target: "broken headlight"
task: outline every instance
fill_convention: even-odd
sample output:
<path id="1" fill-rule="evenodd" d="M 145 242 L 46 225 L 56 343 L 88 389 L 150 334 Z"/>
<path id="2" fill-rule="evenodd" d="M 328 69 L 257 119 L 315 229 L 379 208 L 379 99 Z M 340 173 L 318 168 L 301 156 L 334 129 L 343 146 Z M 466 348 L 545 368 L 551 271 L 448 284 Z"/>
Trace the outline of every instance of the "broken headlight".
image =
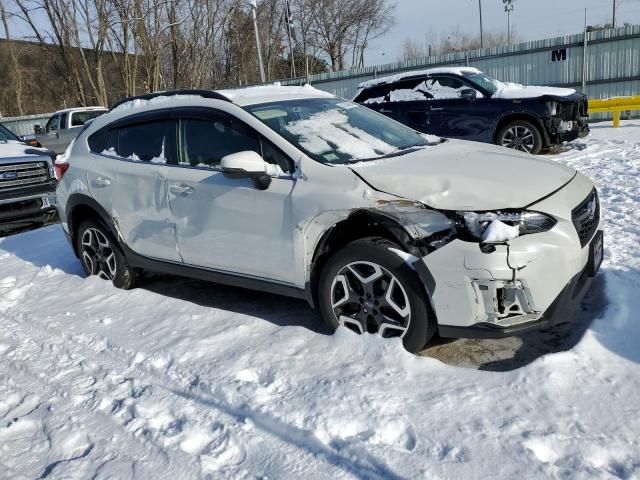
<path id="1" fill-rule="evenodd" d="M 538 212 L 528 211 L 517 211 L 501 212 L 458 212 L 461 222 L 464 226 L 469 234 L 478 240 L 485 241 L 485 234 L 490 225 L 495 221 L 501 222 L 506 227 L 511 228 L 511 238 L 522 235 L 545 232 L 551 229 L 556 223 L 555 219 L 547 215 Z M 517 232 L 513 236 L 514 228 L 517 228 Z"/>
<path id="2" fill-rule="evenodd" d="M 557 114 L 557 109 L 558 103 L 554 101 L 551 101 L 546 103 L 549 116 L 556 116 Z"/>

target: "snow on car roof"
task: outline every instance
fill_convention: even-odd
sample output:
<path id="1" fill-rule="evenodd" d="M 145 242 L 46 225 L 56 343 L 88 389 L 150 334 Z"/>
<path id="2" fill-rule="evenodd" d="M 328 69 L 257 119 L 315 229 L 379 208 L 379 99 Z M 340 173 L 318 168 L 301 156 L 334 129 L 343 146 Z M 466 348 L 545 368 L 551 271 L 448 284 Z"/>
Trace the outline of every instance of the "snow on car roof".
<path id="1" fill-rule="evenodd" d="M 89 107 L 74 107 L 58 110 L 53 114 L 55 114 L 66 113 L 80 111 L 86 111 L 105 110 L 106 112 L 107 108 L 106 107 L 98 106 L 91 106 Z"/>
<path id="2" fill-rule="evenodd" d="M 217 93 L 221 97 L 217 100 L 226 99 L 237 105 L 242 106 L 277 101 L 310 98 L 321 98 L 334 97 L 330 93 L 319 90 L 309 85 L 301 86 L 282 86 L 276 84 L 242 88 L 205 91 L 201 90 L 173 92 L 158 92 L 151 94 L 152 98 L 144 98 L 136 97 L 124 100 L 112 106 L 111 111 L 117 111 L 154 106 L 179 101 L 194 101 L 199 102 L 205 99 L 216 99 Z"/>
<path id="3" fill-rule="evenodd" d="M 317 89 L 309 85 L 299 86 L 283 86 L 275 84 L 234 89 L 218 90 L 219 93 L 227 97 L 234 103 L 241 106 L 277 101 L 298 99 L 311 98 L 323 98 L 334 97 L 330 93 Z"/>
<path id="4" fill-rule="evenodd" d="M 481 71 L 473 67 L 461 66 L 457 66 L 453 67 L 440 67 L 422 70 L 415 70 L 389 76 L 381 77 L 366 81 L 359 84 L 359 88 L 366 88 L 378 85 L 387 84 L 397 82 L 405 78 L 434 74 L 451 74 L 462 75 L 465 73 L 481 73 Z"/>

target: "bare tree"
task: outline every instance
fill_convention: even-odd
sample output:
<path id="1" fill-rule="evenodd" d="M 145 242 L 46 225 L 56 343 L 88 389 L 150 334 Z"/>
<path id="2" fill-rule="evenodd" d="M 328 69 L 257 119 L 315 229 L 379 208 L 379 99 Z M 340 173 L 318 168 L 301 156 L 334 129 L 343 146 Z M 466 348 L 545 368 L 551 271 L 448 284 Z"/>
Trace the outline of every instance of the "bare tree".
<path id="1" fill-rule="evenodd" d="M 458 27 L 437 38 L 432 32 L 428 35 L 425 44 L 410 38 L 404 41 L 399 59 L 405 61 L 423 58 L 433 55 L 446 54 L 451 52 L 472 50 L 481 48 L 480 36 L 471 34 L 464 31 Z M 506 46 L 508 41 L 506 32 L 496 31 L 498 32 L 484 32 L 483 37 L 483 42 L 484 48 L 491 47 Z M 511 36 L 512 41 L 519 41 L 519 36 L 512 31 Z"/>
<path id="2" fill-rule="evenodd" d="M 33 39 L 50 65 L 57 68 L 56 80 L 47 79 L 48 94 L 61 105 L 78 104 L 107 104 L 112 100 L 146 91 L 175 88 L 204 88 L 257 83 L 259 79 L 256 44 L 247 0 L 1 0 L 3 32 L 8 39 L 12 22 L 23 22 L 21 30 L 28 29 L 27 38 Z M 260 38 L 268 80 L 290 77 L 293 72 L 293 62 L 304 75 L 326 70 L 329 64 L 333 70 L 364 65 L 366 51 L 371 41 L 388 30 L 393 22 L 393 8 L 387 0 L 259 0 L 257 12 Z M 15 51 L 9 62 L 14 70 L 21 68 Z M 15 79 L 22 82 L 22 75 L 14 73 Z M 291 15 L 286 14 L 289 3 Z"/>
<path id="3" fill-rule="evenodd" d="M 2 0 L 0 0 L 0 17 L 4 29 L 5 37 L 8 42 L 8 47 L 12 65 L 11 75 L 15 88 L 15 101 L 17 110 L 20 115 L 24 115 L 24 111 L 22 101 L 23 82 L 22 73 L 15 48 L 10 42 L 11 39 L 8 20 L 9 14 L 5 8 Z"/>
<path id="4" fill-rule="evenodd" d="M 347 53 L 352 52 L 352 65 L 362 65 L 364 61 L 364 53 L 371 40 L 385 33 L 391 26 L 393 22 L 393 7 L 385 0 L 297 0 L 300 10 L 313 13 L 306 22 L 305 40 L 313 45 L 328 58 L 332 70 L 337 71 L 346 68 Z"/>

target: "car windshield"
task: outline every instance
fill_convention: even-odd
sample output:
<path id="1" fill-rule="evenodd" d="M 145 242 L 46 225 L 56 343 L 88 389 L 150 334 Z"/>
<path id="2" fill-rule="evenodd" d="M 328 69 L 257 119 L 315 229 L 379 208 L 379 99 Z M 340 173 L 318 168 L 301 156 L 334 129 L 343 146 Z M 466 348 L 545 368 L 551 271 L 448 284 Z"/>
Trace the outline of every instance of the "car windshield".
<path id="1" fill-rule="evenodd" d="M 441 139 L 421 134 L 363 106 L 336 98 L 315 98 L 309 99 L 293 100 L 248 106 L 246 109 L 264 123 L 314 159 L 323 163 L 342 164 L 393 156 L 410 149 L 438 143 Z"/>
<path id="2" fill-rule="evenodd" d="M 489 92 L 491 96 L 496 93 L 496 91 L 504 87 L 504 83 L 486 74 L 481 72 L 477 73 L 473 72 L 464 72 L 464 77 L 469 81 L 475 85 Z"/>
<path id="3" fill-rule="evenodd" d="M 2 125 L 0 125 L 0 141 L 1 143 L 5 143 L 8 141 L 15 141 L 20 140 L 14 134 L 5 127 Z"/>

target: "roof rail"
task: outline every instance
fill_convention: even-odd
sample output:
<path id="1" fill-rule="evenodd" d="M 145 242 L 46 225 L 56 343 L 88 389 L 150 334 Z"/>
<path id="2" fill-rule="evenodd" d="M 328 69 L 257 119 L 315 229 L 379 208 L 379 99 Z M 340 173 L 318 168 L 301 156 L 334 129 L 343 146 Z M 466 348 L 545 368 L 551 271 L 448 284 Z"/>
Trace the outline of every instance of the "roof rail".
<path id="1" fill-rule="evenodd" d="M 214 99 L 232 102 L 229 98 L 215 91 L 211 90 L 195 89 L 191 90 L 187 89 L 182 89 L 178 90 L 155 92 L 137 96 L 128 97 L 112 104 L 109 110 L 110 111 L 127 102 L 139 99 L 142 100 L 148 100 L 159 97 L 183 95 L 193 95 L 200 96 L 204 98 Z"/>

